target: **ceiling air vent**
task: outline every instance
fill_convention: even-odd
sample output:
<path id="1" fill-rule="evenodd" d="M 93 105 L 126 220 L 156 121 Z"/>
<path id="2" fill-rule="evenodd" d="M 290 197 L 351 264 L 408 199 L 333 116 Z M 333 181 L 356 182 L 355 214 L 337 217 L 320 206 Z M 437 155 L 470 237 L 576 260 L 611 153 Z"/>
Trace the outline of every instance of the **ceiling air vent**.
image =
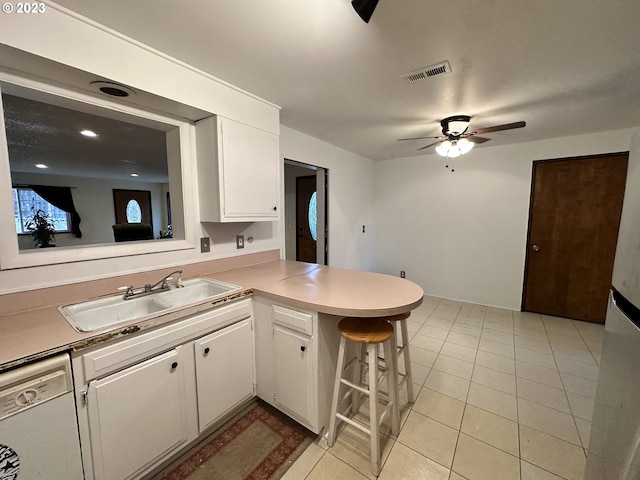
<path id="1" fill-rule="evenodd" d="M 424 80 L 428 78 L 445 74 L 451 72 L 451 67 L 448 61 L 444 61 L 437 64 L 432 65 L 406 74 L 401 75 L 401 78 L 404 78 L 409 84 Z"/>

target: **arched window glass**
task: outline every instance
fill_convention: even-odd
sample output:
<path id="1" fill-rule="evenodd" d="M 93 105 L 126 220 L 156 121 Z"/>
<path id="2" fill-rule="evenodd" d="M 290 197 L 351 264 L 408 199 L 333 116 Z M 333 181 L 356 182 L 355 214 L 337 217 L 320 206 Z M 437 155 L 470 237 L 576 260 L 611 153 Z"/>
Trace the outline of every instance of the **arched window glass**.
<path id="1" fill-rule="evenodd" d="M 313 239 L 315 242 L 317 239 L 317 196 L 315 191 L 311 197 L 309 204 L 308 213 L 308 219 L 310 231 Z"/>
<path id="2" fill-rule="evenodd" d="M 127 223 L 141 223 L 141 218 L 142 214 L 140 204 L 134 199 L 132 199 L 127 203 L 126 210 Z"/>

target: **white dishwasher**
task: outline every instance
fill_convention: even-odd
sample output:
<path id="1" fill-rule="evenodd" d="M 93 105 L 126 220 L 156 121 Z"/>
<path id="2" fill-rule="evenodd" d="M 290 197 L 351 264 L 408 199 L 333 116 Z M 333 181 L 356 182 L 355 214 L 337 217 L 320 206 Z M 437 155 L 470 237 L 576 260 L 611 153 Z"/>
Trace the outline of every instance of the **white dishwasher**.
<path id="1" fill-rule="evenodd" d="M 73 394 L 70 360 L 66 353 L 0 374 L 0 480 L 34 480 L 38 479 L 61 480 L 82 480 L 83 476 L 75 404 Z"/>

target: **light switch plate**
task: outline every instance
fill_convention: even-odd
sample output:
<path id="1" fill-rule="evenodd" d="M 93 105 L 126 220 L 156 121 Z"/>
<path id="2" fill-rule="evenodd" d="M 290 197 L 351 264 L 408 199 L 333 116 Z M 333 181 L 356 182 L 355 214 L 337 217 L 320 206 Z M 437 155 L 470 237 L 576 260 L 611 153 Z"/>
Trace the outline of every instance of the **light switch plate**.
<path id="1" fill-rule="evenodd" d="M 200 239 L 200 243 L 201 253 L 205 253 L 210 252 L 210 238 L 208 237 L 203 237 Z"/>
<path id="2" fill-rule="evenodd" d="M 236 235 L 236 245 L 237 249 L 243 249 L 244 247 L 244 235 Z"/>

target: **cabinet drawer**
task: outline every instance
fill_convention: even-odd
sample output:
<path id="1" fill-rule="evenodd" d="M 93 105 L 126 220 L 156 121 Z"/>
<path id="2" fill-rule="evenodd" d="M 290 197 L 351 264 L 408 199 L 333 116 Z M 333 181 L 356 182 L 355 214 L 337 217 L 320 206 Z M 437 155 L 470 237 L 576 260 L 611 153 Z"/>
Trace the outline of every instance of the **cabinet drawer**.
<path id="1" fill-rule="evenodd" d="M 82 352 L 82 357 L 86 381 L 100 377 L 161 352 L 178 344 L 252 316 L 252 309 L 250 300 L 243 300 L 238 302 L 224 306 L 180 320 L 163 327 L 149 331 L 87 353 Z"/>
<path id="2" fill-rule="evenodd" d="M 273 309 L 273 319 L 274 323 L 289 327 L 294 330 L 311 335 L 313 334 L 313 324 L 312 320 L 313 318 L 312 314 L 286 308 L 274 304 Z"/>

